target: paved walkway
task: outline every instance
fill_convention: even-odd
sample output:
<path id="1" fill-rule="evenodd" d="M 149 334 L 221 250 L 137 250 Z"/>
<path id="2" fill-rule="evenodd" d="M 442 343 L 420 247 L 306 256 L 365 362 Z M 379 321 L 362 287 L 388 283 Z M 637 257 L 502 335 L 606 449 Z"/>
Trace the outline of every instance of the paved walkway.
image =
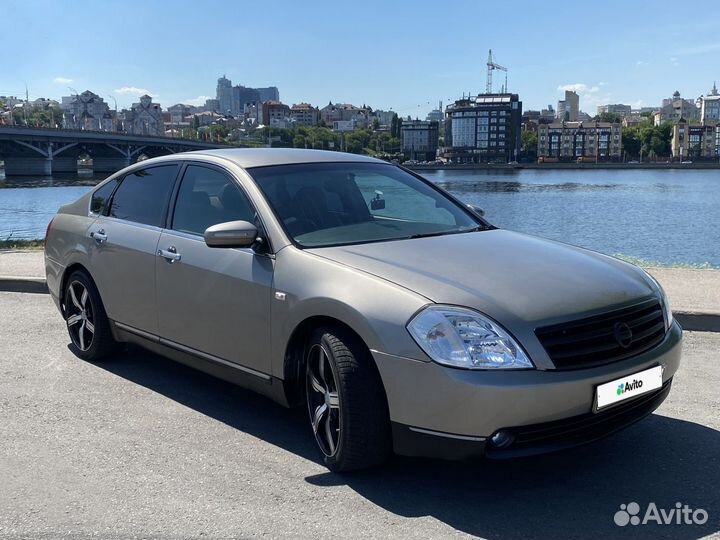
<path id="1" fill-rule="evenodd" d="M 720 270 L 701 269 L 663 268 L 650 267 L 646 269 L 662 284 L 669 298 L 673 311 L 680 314 L 679 318 L 684 327 L 691 329 L 720 331 Z M 0 251 L 0 290 L 22 290 L 23 281 L 44 282 L 43 253 L 37 249 L 30 251 Z M 37 283 L 30 286 L 37 289 Z"/>

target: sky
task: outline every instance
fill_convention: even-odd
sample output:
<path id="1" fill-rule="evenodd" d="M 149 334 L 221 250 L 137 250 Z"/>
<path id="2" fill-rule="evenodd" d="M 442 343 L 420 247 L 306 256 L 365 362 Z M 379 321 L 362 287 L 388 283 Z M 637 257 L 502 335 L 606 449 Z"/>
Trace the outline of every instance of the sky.
<path id="1" fill-rule="evenodd" d="M 202 104 L 207 97 L 214 97 L 217 78 L 224 74 L 234 83 L 249 86 L 278 86 L 283 103 L 309 102 L 322 107 L 331 101 L 370 106 L 422 118 L 442 100 L 446 104 L 466 93 L 484 92 L 488 49 L 492 49 L 496 62 L 508 68 L 508 90 L 519 94 L 525 110 L 555 106 L 566 88 L 578 90 L 581 109 L 594 115 L 598 104 L 625 103 L 636 107 L 657 105 L 676 90 L 690 100 L 708 92 L 720 74 L 720 10 L 685 9 L 676 17 L 678 2 L 630 0 L 533 2 L 528 0 L 431 2 L 398 0 L 345 2 L 267 0 L 263 2 L 232 0 L 175 1 L 95 0 L 0 0 L 1 28 L 0 95 L 22 96 L 56 98 L 89 89 L 103 97 L 112 106 L 127 107 L 146 92 L 165 108 L 176 103 Z M 504 82 L 504 75 L 495 71 L 496 92 Z"/>

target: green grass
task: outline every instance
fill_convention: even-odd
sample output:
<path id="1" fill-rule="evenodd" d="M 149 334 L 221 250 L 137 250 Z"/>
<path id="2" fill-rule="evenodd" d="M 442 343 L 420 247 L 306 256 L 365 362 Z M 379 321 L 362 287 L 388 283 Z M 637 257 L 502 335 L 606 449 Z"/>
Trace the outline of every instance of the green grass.
<path id="1" fill-rule="evenodd" d="M 0 240 L 0 250 L 15 250 L 19 249 L 28 250 L 39 250 L 43 249 L 44 240 L 42 239 L 27 240 L 19 239 L 7 239 L 3 240 Z"/>
<path id="2" fill-rule="evenodd" d="M 676 268 L 681 269 L 718 269 L 709 263 L 664 263 L 642 259 L 621 254 L 614 254 L 613 256 L 629 263 L 642 267 Z"/>

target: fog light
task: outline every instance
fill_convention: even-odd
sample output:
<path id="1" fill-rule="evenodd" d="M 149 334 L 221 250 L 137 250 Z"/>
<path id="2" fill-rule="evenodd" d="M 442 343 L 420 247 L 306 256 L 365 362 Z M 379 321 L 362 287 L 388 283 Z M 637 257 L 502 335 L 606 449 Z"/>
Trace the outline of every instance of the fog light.
<path id="1" fill-rule="evenodd" d="M 514 436 L 509 432 L 504 430 L 500 430 L 493 434 L 490 441 L 493 446 L 497 448 L 506 448 L 512 444 L 514 440 Z"/>

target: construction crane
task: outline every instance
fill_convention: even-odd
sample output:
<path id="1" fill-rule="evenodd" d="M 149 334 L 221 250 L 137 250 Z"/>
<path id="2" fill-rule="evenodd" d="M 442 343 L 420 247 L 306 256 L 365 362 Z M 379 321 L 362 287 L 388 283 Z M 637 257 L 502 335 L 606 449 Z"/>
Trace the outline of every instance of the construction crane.
<path id="1" fill-rule="evenodd" d="M 505 72 L 505 84 L 503 90 L 505 93 L 507 90 L 507 77 L 508 69 L 494 62 L 492 54 L 492 50 L 489 50 L 487 65 L 487 78 L 486 93 L 489 94 L 493 93 L 492 80 L 494 70 L 499 70 Z"/>

